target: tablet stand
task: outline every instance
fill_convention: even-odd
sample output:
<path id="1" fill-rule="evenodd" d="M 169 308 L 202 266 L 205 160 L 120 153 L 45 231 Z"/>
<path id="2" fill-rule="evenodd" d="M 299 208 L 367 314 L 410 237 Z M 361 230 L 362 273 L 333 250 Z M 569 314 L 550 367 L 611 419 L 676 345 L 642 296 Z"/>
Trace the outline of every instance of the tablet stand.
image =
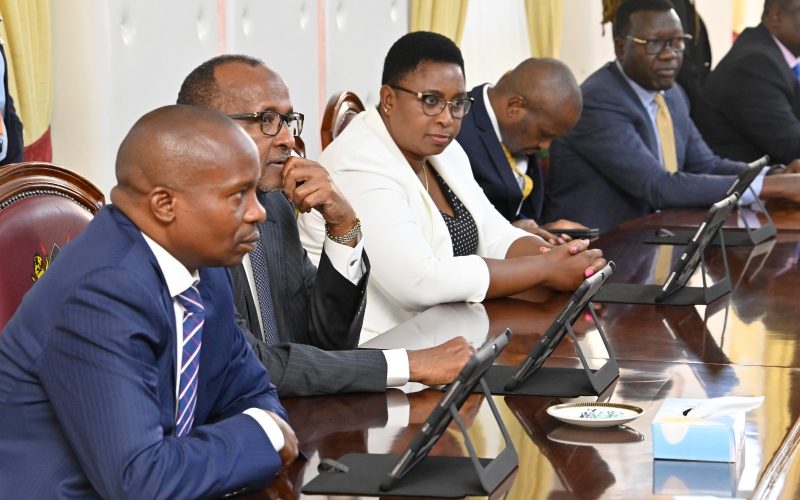
<path id="1" fill-rule="evenodd" d="M 661 300 L 656 300 L 662 289 L 662 285 L 648 284 L 608 283 L 602 287 L 592 300 L 599 302 L 633 304 L 670 305 L 707 305 L 722 296 L 731 291 L 731 281 L 725 247 L 725 238 L 721 227 L 718 234 L 724 266 L 724 276 L 714 284 L 709 286 L 707 280 L 707 269 L 705 259 L 705 248 L 701 254 L 701 261 L 702 287 L 694 287 L 684 286 Z"/>
<path id="2" fill-rule="evenodd" d="M 777 233 L 777 229 L 765 207 L 761 201 L 752 190 L 752 188 L 749 188 L 755 197 L 755 203 L 761 212 L 765 215 L 766 223 L 757 228 L 752 228 L 745 217 L 741 217 L 744 224 L 744 229 L 734 229 L 730 228 L 726 229 L 727 233 L 725 244 L 729 246 L 753 246 L 775 237 Z M 672 235 L 662 236 L 655 235 L 647 238 L 643 243 L 654 244 L 677 245 L 686 245 L 696 233 L 696 229 L 677 229 L 671 230 Z M 713 238 L 711 243 L 715 245 L 720 245 L 719 234 Z"/>
<path id="3" fill-rule="evenodd" d="M 338 461 L 349 468 L 346 472 L 334 471 L 322 472 L 302 488 L 302 492 L 308 494 L 335 494 L 385 496 L 414 496 L 456 498 L 468 496 L 485 496 L 493 492 L 518 466 L 518 456 L 502 418 L 492 398 L 485 380 L 481 379 L 480 383 L 505 442 L 505 449 L 494 459 L 479 458 L 468 434 L 455 404 L 450 404 L 449 411 L 460 430 L 469 453 L 469 457 L 435 456 L 425 456 L 394 483 L 393 487 L 385 491 L 380 489 L 380 484 L 399 460 L 398 455 L 352 453 L 344 456 Z"/>
<path id="4" fill-rule="evenodd" d="M 587 307 L 590 312 L 596 327 L 608 354 L 609 358 L 601 368 L 596 370 L 591 369 L 570 323 L 564 324 L 568 334 L 572 339 L 583 368 L 547 367 L 543 366 L 528 376 L 514 390 L 506 390 L 505 386 L 519 366 L 495 365 L 491 366 L 485 375 L 490 392 L 497 395 L 517 395 L 571 397 L 599 395 L 619 376 L 619 368 L 612 349 L 596 315 L 593 305 L 590 301 Z"/>

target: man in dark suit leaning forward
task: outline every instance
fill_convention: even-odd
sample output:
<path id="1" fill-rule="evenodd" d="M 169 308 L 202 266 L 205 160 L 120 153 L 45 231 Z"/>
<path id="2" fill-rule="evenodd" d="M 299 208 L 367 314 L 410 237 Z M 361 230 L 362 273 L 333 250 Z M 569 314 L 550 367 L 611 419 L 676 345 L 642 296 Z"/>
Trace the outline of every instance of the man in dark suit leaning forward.
<path id="1" fill-rule="evenodd" d="M 566 65 L 557 60 L 529 58 L 501 77 L 496 85 L 484 84 L 472 89 L 468 94 L 474 100 L 470 113 L 465 116 L 457 139 L 468 155 L 474 177 L 496 209 L 514 225 L 539 236 L 553 244 L 566 242 L 570 237 L 551 233 L 549 229 L 586 229 L 582 225 L 566 220 L 557 220 L 541 227 L 538 223 L 542 218 L 546 179 L 538 164 L 537 155 L 541 150 L 547 150 L 554 139 L 564 134 L 575 125 L 581 113 L 582 99 L 580 90 L 574 77 Z"/>
<path id="2" fill-rule="evenodd" d="M 250 342 L 259 357 L 269 369 L 280 395 L 300 396 L 343 392 L 378 391 L 412 380 L 434 385 L 453 381 L 473 350 L 462 336 L 434 348 L 415 351 L 396 350 L 384 351 L 353 350 L 357 345 L 363 320 L 369 264 L 362 250 L 360 228 L 354 210 L 332 182 L 327 171 L 318 163 L 291 155 L 295 142 L 302 129 L 303 116 L 294 112 L 287 87 L 281 77 L 258 60 L 246 56 L 227 55 L 214 58 L 200 65 L 187 76 L 180 90 L 178 103 L 204 106 L 217 110 L 237 120 L 257 145 L 262 166 L 258 197 L 267 213 L 267 221 L 261 224 L 261 244 L 243 263 L 232 270 L 237 308 L 251 333 Z M 295 209 L 302 211 L 318 210 L 326 220 L 328 235 L 318 270 L 312 265 L 300 243 Z"/>
<path id="3" fill-rule="evenodd" d="M 773 161 L 788 164 L 800 158 L 800 69 L 797 62 L 800 57 L 800 0 L 765 0 L 761 24 L 742 32 L 726 56 L 722 59 L 706 81 L 696 115 L 697 124 L 708 144 L 717 154 L 744 161 L 751 161 L 767 153 Z M 799 162 L 795 162 L 793 168 L 797 169 Z"/>
<path id="4" fill-rule="evenodd" d="M 264 487 L 282 466 L 295 459 L 298 444 L 267 373 L 249 347 L 235 320 L 230 274 L 223 266 L 235 265 L 255 244 L 264 212 L 254 195 L 260 169 L 255 144 L 232 121 L 211 110 L 186 106 L 170 106 L 148 113 L 135 124 L 119 148 L 116 167 L 117 183 L 110 194 L 113 204 L 103 208 L 85 230 L 62 251 L 46 273 L 27 294 L 0 337 L 0 491 L 9 498 L 213 498 L 238 489 Z"/>
<path id="5" fill-rule="evenodd" d="M 551 150 L 550 180 L 545 202 L 545 221 L 566 218 L 605 231 L 615 228 L 626 221 L 659 209 L 682 207 L 707 207 L 721 199 L 745 164 L 723 159 L 713 154 L 701 137 L 690 117 L 686 95 L 675 82 L 682 60 L 686 39 L 680 20 L 668 0 L 626 0 L 618 8 L 613 29 L 616 59 L 589 76 L 582 85 L 583 111 L 579 122 L 567 135 L 554 141 Z M 787 198 L 800 201 L 800 178 L 797 173 L 757 178 L 752 185 L 762 198 Z M 755 201 L 748 190 L 742 198 L 743 204 Z"/>

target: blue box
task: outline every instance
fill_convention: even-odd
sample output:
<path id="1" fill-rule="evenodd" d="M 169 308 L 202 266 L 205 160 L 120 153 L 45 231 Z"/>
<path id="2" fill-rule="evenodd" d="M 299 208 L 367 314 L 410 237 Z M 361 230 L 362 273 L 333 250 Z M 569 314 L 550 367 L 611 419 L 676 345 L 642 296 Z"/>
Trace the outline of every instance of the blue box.
<path id="1" fill-rule="evenodd" d="M 738 485 L 743 468 L 744 462 L 743 458 L 735 462 L 707 462 L 655 459 L 653 467 L 653 495 L 735 497 L 738 492 Z"/>
<path id="2" fill-rule="evenodd" d="M 653 459 L 664 459 L 715 462 L 736 462 L 739 456 L 744 442 L 745 420 L 744 412 L 735 415 L 701 419 L 685 417 L 684 412 L 705 400 L 699 399 L 666 398 L 652 422 Z"/>

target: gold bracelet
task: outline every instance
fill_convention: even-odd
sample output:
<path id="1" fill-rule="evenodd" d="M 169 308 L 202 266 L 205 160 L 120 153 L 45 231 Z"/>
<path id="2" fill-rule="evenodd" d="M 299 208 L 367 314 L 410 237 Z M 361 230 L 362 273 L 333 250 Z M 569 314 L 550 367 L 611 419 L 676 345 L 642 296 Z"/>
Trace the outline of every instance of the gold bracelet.
<path id="1" fill-rule="evenodd" d="M 357 217 L 356 222 L 352 228 L 348 232 L 343 235 L 339 236 L 335 236 L 330 233 L 328 223 L 325 224 L 326 236 L 333 241 L 337 243 L 345 245 L 357 237 L 361 231 L 361 226 L 360 221 Z"/>

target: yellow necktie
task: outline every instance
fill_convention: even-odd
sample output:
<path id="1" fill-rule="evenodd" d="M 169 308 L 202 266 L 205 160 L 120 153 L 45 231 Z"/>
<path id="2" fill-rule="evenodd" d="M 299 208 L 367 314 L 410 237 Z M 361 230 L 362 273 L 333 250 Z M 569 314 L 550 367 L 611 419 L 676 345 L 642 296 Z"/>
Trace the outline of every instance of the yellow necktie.
<path id="1" fill-rule="evenodd" d="M 671 173 L 677 172 L 678 168 L 672 119 L 666 103 L 662 94 L 658 92 L 655 97 L 655 101 L 658 107 L 656 118 L 656 123 L 660 139 L 663 159 L 665 169 Z"/>
<path id="2" fill-rule="evenodd" d="M 512 156 L 510 152 L 502 142 L 501 146 L 509 164 L 512 170 L 517 174 L 523 178 L 524 184 L 522 188 L 522 199 L 525 200 L 531 193 L 533 189 L 533 182 L 532 178 L 518 168 L 515 160 Z"/>

